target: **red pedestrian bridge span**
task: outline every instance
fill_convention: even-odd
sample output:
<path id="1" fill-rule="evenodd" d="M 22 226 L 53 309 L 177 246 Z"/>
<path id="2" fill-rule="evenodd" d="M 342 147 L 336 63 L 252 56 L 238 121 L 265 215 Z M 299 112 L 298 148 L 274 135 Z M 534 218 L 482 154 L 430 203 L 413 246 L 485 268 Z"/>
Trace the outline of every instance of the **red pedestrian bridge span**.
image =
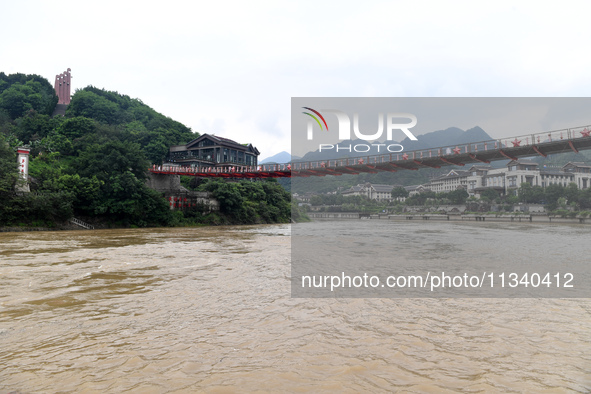
<path id="1" fill-rule="evenodd" d="M 490 163 L 491 161 L 507 159 L 516 160 L 520 158 L 539 155 L 545 157 L 550 154 L 573 152 L 577 153 L 581 150 L 591 149 L 591 125 L 519 136 L 514 137 L 448 146 L 395 153 L 389 153 L 359 157 L 306 161 L 296 161 L 284 164 L 264 164 L 254 167 L 235 165 L 226 162 L 224 167 L 185 167 L 172 165 L 154 166 L 148 170 L 155 174 L 182 175 L 200 177 L 241 178 L 263 178 L 302 177 L 368 173 L 375 173 L 383 171 L 394 172 L 404 170 L 417 170 L 421 168 L 439 168 L 452 165 L 463 166 L 467 164 Z"/>

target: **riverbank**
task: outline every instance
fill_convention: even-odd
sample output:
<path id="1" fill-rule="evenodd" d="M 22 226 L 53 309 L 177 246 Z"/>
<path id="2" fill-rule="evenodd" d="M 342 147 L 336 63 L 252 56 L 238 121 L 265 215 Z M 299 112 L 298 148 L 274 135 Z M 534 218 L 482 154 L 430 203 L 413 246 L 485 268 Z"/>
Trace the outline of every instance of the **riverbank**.
<path id="1" fill-rule="evenodd" d="M 139 227 L 139 226 L 107 221 L 98 220 L 95 218 L 84 221 L 78 221 L 83 225 L 78 225 L 71 221 L 64 223 L 47 223 L 43 226 L 34 226 L 30 225 L 18 226 L 0 226 L 0 233 L 5 232 L 27 232 L 50 231 L 102 230 L 130 229 L 147 228 L 193 228 L 204 227 L 237 226 L 261 225 L 272 224 L 287 224 L 290 222 L 279 221 L 275 222 L 253 221 L 240 222 L 237 218 L 218 212 L 206 214 L 199 218 L 193 217 L 186 218 L 184 217 L 180 218 L 178 214 L 173 223 L 166 226 L 149 226 Z M 309 219 L 302 217 L 297 222 L 303 222 L 310 221 Z M 292 219 L 290 223 L 295 223 Z"/>
<path id="2" fill-rule="evenodd" d="M 0 227 L 0 232 L 20 232 L 41 231 L 55 231 L 64 230 L 66 229 L 57 228 L 35 227 Z"/>

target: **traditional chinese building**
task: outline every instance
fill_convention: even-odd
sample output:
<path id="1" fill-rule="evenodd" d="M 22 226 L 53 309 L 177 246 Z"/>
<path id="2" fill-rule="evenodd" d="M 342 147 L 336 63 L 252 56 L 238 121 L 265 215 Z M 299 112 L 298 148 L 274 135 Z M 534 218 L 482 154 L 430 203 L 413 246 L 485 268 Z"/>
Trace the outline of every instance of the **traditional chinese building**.
<path id="1" fill-rule="evenodd" d="M 250 144 L 241 144 L 229 139 L 209 134 L 204 134 L 184 145 L 170 146 L 168 160 L 172 163 L 183 166 L 204 167 L 253 167 L 258 165 L 258 156 L 260 153 L 257 148 Z"/>

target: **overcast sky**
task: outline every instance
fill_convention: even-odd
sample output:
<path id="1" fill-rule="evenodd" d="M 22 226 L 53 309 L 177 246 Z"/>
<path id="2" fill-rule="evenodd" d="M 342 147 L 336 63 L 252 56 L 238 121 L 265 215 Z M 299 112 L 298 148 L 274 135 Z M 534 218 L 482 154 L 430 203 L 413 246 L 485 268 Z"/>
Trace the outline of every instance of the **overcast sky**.
<path id="1" fill-rule="evenodd" d="M 591 3 L 580 1 L 543 2 L 535 1 L 357 1 L 239 2 L 185 1 L 120 1 L 93 2 L 3 1 L 0 48 L 0 71 L 40 74 L 53 83 L 55 76 L 71 67 L 74 89 L 92 85 L 138 98 L 156 110 L 202 133 L 213 133 L 242 142 L 250 142 L 261 150 L 261 159 L 290 148 L 290 97 L 329 97 L 588 96 L 591 91 L 591 54 L 588 49 L 591 38 Z"/>

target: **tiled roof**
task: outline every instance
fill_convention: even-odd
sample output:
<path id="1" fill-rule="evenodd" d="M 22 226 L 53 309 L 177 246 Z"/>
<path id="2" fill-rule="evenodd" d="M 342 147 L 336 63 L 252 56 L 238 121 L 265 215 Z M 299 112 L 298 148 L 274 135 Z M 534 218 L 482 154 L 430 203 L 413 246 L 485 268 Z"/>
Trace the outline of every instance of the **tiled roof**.
<path id="1" fill-rule="evenodd" d="M 466 177 L 472 174 L 470 173 L 472 172 L 465 170 L 453 170 L 454 173 L 451 172 L 444 175 L 437 177 L 432 180 L 433 181 L 448 179 L 462 177 Z"/>
<path id="2" fill-rule="evenodd" d="M 547 170 L 541 170 L 540 173 L 540 175 L 547 175 L 566 176 L 570 176 L 570 177 L 574 176 L 574 173 L 570 172 L 557 171 Z"/>
<path id="3" fill-rule="evenodd" d="M 569 165 L 569 164 L 574 166 L 576 167 L 591 168 L 591 165 L 587 164 L 583 162 L 568 162 L 561 168 L 563 168 Z"/>
<path id="4" fill-rule="evenodd" d="M 538 163 L 535 162 L 530 160 L 511 160 L 506 166 L 518 164 L 525 165 L 533 165 L 538 166 Z"/>
<path id="5" fill-rule="evenodd" d="M 422 188 L 423 189 L 426 191 L 430 191 L 431 189 L 422 185 L 413 185 L 411 186 L 405 186 L 404 188 L 408 191 L 414 191 Z"/>

